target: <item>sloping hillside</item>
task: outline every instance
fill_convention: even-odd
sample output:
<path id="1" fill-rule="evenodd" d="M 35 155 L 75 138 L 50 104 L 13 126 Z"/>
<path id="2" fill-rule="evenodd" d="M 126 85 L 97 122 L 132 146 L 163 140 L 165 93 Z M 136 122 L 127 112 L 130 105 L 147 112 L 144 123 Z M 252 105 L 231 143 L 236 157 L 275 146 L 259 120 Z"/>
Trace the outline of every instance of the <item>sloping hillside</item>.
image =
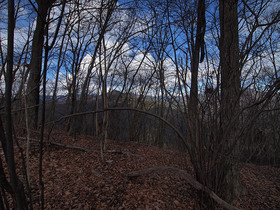
<path id="1" fill-rule="evenodd" d="M 97 141 L 88 136 L 79 136 L 78 141 L 74 142 L 67 136 L 62 133 L 56 133 L 50 141 L 60 144 L 58 145 L 51 144 L 45 147 L 45 152 L 43 158 L 43 169 L 45 188 L 45 203 L 46 209 L 198 209 L 198 200 L 196 196 L 196 190 L 188 184 L 186 180 L 177 174 L 172 172 L 165 172 L 153 173 L 133 178 L 128 177 L 127 174 L 131 172 L 153 167 L 163 166 L 167 166 L 185 170 L 192 174 L 192 170 L 188 161 L 183 153 L 176 151 L 158 148 L 151 146 L 138 144 L 133 142 L 116 142 L 110 141 L 108 144 L 108 152 L 104 153 L 105 162 L 101 162 Z M 241 174 L 243 186 L 246 188 L 244 195 L 240 197 L 237 207 L 244 209 L 280 209 L 280 169 L 264 166 L 258 166 L 251 164 L 245 164 Z M 38 161 L 38 142 L 33 142 L 31 160 L 31 185 L 33 197 L 34 208 L 39 210 Z M 23 147 L 25 143 L 21 138 L 20 142 Z M 68 148 L 64 147 L 68 144 Z"/>

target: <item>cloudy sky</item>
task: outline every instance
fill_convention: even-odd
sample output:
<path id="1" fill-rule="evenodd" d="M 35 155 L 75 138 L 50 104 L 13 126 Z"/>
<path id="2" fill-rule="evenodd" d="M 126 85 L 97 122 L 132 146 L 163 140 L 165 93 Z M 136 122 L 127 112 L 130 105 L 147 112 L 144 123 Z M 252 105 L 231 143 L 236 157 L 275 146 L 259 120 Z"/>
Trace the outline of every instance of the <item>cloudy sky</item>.
<path id="1" fill-rule="evenodd" d="M 74 4 L 67 4 L 63 21 L 56 44 L 52 50 L 49 60 L 48 79 L 48 93 L 50 94 L 54 86 L 56 73 L 59 66 L 59 83 L 58 95 L 66 95 L 75 73 L 78 81 L 76 89 L 80 90 L 90 66 L 93 61 L 89 89 L 91 93 L 95 93 L 97 89 L 100 75 L 106 75 L 108 90 L 116 89 L 121 90 L 124 85 L 127 89 L 134 78 L 132 90 L 136 92 L 140 91 L 142 86 L 150 82 L 151 94 L 159 85 L 160 69 L 164 69 L 164 83 L 166 88 L 171 90 L 178 82 L 178 75 L 190 85 L 190 64 L 184 51 L 188 49 L 184 43 L 187 38 L 183 30 L 176 30 L 170 34 L 168 27 L 159 32 L 150 27 L 155 23 L 151 21 L 152 13 L 137 13 L 138 19 L 133 15 L 137 14 L 123 7 L 130 5 L 125 0 L 118 3 L 119 9 L 113 13 L 112 18 L 105 35 L 100 51 L 94 60 L 92 59 L 100 30 L 98 21 L 106 19 L 105 9 L 100 15 L 100 7 L 101 1 L 81 1 L 80 7 Z M 259 47 L 248 56 L 244 65 L 242 79 L 250 84 L 255 78 L 264 74 L 269 75 L 272 79 L 279 76 L 279 66 L 280 46 L 275 36 L 279 35 L 279 28 L 273 28 L 269 30 L 275 30 L 274 35 L 269 38 L 264 37 L 259 43 Z M 30 62 L 30 54 L 32 37 L 36 23 L 36 13 L 27 0 L 22 0 L 18 11 L 18 16 L 15 31 L 15 62 L 18 62 L 20 67 L 15 76 L 14 91 L 15 93 L 21 81 L 23 73 L 26 69 L 24 64 Z M 205 38 L 208 56 L 199 67 L 199 79 L 201 86 L 205 85 L 207 76 L 212 75 L 212 85 L 216 84 L 216 76 L 219 64 L 219 54 L 216 41 L 217 31 L 212 28 L 216 26 L 209 20 Z M 260 4 L 256 4 L 255 10 L 261 12 L 261 16 L 258 20 L 263 26 L 257 28 L 254 32 L 253 39 L 257 40 L 265 29 L 264 25 L 274 17 L 269 14 L 273 14 L 280 10 L 280 2 L 272 0 L 264 9 L 258 8 Z M 252 29 L 255 20 L 253 15 L 246 19 L 242 16 L 242 12 L 240 9 L 240 49 L 246 51 L 246 40 Z M 161 36 L 166 32 L 165 39 L 169 44 L 173 35 L 177 45 L 177 61 L 175 61 L 172 45 L 167 45 L 160 60 L 155 52 L 157 45 L 149 46 L 148 41 L 157 41 L 157 36 Z M 1 50 L 4 58 L 6 53 L 7 33 L 7 21 L 4 17 L 0 22 Z M 51 15 L 53 20 L 50 25 L 50 36 L 54 33 L 60 11 L 60 7 L 53 7 Z M 209 17 L 218 13 L 214 9 L 215 5 L 208 7 Z M 0 15 L 5 16 L 7 10 L 4 5 L 0 10 Z M 2 73 L 1 82 L 1 89 L 4 93 L 4 76 Z M 64 53 L 59 62 L 58 58 L 60 47 Z M 162 17 L 157 17 L 158 21 L 167 21 Z M 75 72 L 73 72 L 73 63 L 77 63 Z M 65 38 L 61 36 L 67 31 Z M 78 48 L 79 53 L 73 51 Z M 276 53 L 271 55 L 272 50 Z M 154 81 L 149 81 L 150 77 Z M 106 48 L 106 57 L 104 54 Z"/>

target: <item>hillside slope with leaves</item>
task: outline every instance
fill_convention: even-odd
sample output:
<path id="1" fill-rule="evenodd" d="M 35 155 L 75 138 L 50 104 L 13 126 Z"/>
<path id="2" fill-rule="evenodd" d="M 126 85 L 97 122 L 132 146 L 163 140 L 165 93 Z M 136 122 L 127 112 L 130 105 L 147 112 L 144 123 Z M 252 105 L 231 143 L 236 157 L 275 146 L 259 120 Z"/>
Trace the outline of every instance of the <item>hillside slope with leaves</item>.
<path id="1" fill-rule="evenodd" d="M 193 175 L 191 165 L 186 157 L 185 153 L 131 142 L 123 142 L 109 141 L 107 150 L 104 154 L 104 161 L 101 160 L 99 150 L 98 141 L 89 136 L 79 136 L 77 141 L 73 142 L 70 137 L 62 133 L 58 132 L 52 136 L 51 144 L 46 144 L 44 148 L 43 163 L 43 178 L 45 186 L 45 208 L 48 209 L 197 209 L 199 205 L 196 191 L 183 177 L 178 174 L 171 172 L 165 172 L 153 173 L 133 178 L 126 176 L 131 172 L 153 167 L 166 166 L 186 170 Z M 241 209 L 280 209 L 280 169 L 266 166 L 258 166 L 251 164 L 244 164 L 241 174 L 242 183 L 245 189 L 244 194 L 239 199 L 237 207 Z M 40 193 L 38 182 L 38 173 L 39 143 L 33 140 L 32 145 L 30 164 L 31 170 L 31 188 L 33 199 L 34 209 L 39 209 Z M 19 161 L 20 152 L 16 153 L 18 168 L 22 165 Z M 25 140 L 20 137 L 20 144 L 25 148 Z M 18 170 L 21 178 L 23 179 L 21 170 Z"/>

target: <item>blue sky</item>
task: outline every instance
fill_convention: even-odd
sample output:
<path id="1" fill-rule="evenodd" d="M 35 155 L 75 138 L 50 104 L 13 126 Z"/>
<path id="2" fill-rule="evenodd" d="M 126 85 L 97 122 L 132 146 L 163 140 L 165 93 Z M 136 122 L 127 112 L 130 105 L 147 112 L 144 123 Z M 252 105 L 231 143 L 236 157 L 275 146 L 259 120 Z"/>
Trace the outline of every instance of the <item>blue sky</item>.
<path id="1" fill-rule="evenodd" d="M 207 24 L 207 30 L 205 38 L 206 42 L 209 63 L 204 62 L 200 66 L 201 75 L 207 74 L 207 69 L 210 68 L 214 71 L 217 70 L 219 63 L 219 52 L 217 46 L 217 37 L 218 32 L 214 27 L 219 27 L 217 22 L 212 22 L 213 18 L 218 18 L 218 11 L 215 10 L 217 1 L 212 1 L 206 12 Z M 28 33 L 30 29 L 34 29 L 36 22 L 36 13 L 30 4 L 28 0 L 22 0 L 15 32 L 15 55 L 21 53 L 24 45 L 25 45 L 28 38 Z M 174 35 L 176 38 L 176 43 L 181 46 L 176 51 L 178 59 L 181 65 L 182 71 L 186 71 L 189 66 L 189 61 L 186 62 L 186 55 L 190 56 L 183 51 L 187 51 L 186 38 L 184 31 L 180 29 Z M 57 55 L 62 39 L 60 36 L 57 40 L 57 44 L 51 53 L 49 62 L 48 81 L 50 85 L 54 75 L 56 73 Z M 163 53 L 165 57 L 165 69 L 175 69 L 173 61 L 174 61 L 174 54 L 172 46 L 168 45 L 166 49 Z M 132 43 L 138 47 L 131 51 L 129 50 L 125 53 L 132 55 L 136 52 L 139 51 L 138 53 L 145 50 L 146 43 L 139 42 L 144 34 L 136 39 L 129 38 L 128 48 L 133 46 Z M 69 56 L 63 59 L 66 61 L 60 70 L 62 75 L 60 82 L 65 84 L 66 73 L 66 69 L 71 67 L 71 60 L 73 55 L 69 49 L 68 53 L 65 55 Z M 264 51 L 259 54 L 264 56 L 266 52 L 267 59 L 266 63 L 274 68 L 276 68 L 279 77 L 279 56 L 276 56 L 274 64 L 269 53 L 269 49 L 258 48 Z M 5 19 L 0 19 L 0 32 L 2 48 L 5 55 L 6 31 L 7 27 Z M 250 26 L 245 21 L 245 19 L 240 19 L 240 28 L 242 33 L 240 35 L 240 46 L 247 37 L 249 31 L 246 27 Z M 260 60 L 256 58 L 256 60 L 253 56 L 257 51 L 253 50 L 251 55 L 248 58 L 247 69 L 253 65 L 255 65 L 254 69 L 258 69 L 258 67 Z M 119 43 L 115 37 L 117 31 L 112 30 L 112 31 L 107 32 L 105 38 L 107 43 L 111 43 L 116 40 L 115 45 L 116 47 Z M 92 55 L 96 43 L 97 35 L 93 37 L 92 41 L 89 45 L 85 54 L 80 60 L 82 60 L 85 55 Z M 277 41 L 279 38 L 279 28 L 277 33 L 275 32 L 270 41 L 271 41 L 273 49 L 278 49 L 278 54 L 280 50 Z M 274 9 L 278 8 L 280 9 L 279 1 L 274 0 L 264 13 L 264 18 L 267 13 Z M 156 55 L 151 48 L 148 60 L 144 62 L 148 63 L 155 58 L 151 57 Z M 149 21 L 149 16 L 142 12 L 143 20 Z M 263 29 L 261 26 L 256 32 L 254 36 L 257 40 L 257 36 Z M 2 8 L 1 7 L 0 14 L 4 16 L 7 10 Z M 171 42 L 170 32 L 167 33 L 166 41 Z M 72 33 L 71 37 L 74 45 L 75 44 L 74 33 Z M 119 6 L 128 1 L 123 0 L 119 2 Z M 64 26 L 61 26 L 60 33 L 64 32 Z M 170 28 L 166 27 L 162 32 L 166 32 Z M 52 25 L 52 31 L 54 31 L 56 24 Z M 85 49 L 85 44 L 83 44 L 81 49 Z M 31 2 L 36 6 L 35 0 Z M 263 17 L 260 21 L 266 21 Z M 97 29 L 87 31 L 89 33 Z M 116 71 L 112 67 L 111 72 Z M 84 23 L 83 27 L 88 28 Z M 32 36 L 33 32 L 34 31 L 30 31 Z M 60 14 L 58 10 L 56 14 Z M 86 18 L 82 20 L 86 22 Z M 122 20 L 123 24 L 126 20 Z M 254 77 L 250 74 L 250 78 Z M 14 59 L 17 60 L 17 55 Z M 149 30 L 151 34 L 153 32 Z M 83 71 L 87 71 L 84 68 Z M 277 26 L 279 27 L 279 22 Z M 134 66 L 133 68 L 138 68 Z"/>

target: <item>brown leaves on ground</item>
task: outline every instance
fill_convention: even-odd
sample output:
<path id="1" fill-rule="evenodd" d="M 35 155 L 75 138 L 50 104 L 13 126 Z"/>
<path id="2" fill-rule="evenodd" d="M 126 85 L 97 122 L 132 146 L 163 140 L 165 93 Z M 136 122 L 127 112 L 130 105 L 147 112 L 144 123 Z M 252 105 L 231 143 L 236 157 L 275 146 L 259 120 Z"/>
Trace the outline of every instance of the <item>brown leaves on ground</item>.
<path id="1" fill-rule="evenodd" d="M 87 136 L 80 136 L 76 142 L 73 142 L 71 138 L 61 133 L 57 133 L 54 137 L 55 141 L 61 144 L 85 148 L 90 151 L 86 152 L 77 149 L 65 148 L 58 146 L 46 146 L 43 158 L 43 178 L 45 186 L 45 205 L 46 209 L 195 209 L 198 205 L 196 190 L 189 185 L 183 178 L 176 174 L 167 172 L 145 175 L 135 178 L 129 178 L 125 175 L 130 172 L 152 167 L 163 166 L 167 166 L 186 170 L 191 173 L 189 164 L 184 153 L 172 150 L 162 149 L 132 142 L 118 142 L 112 141 L 108 142 L 108 148 L 109 152 L 104 153 L 105 162 L 101 162 L 99 150 L 98 142 L 91 137 Z M 240 198 L 237 207 L 243 209 L 280 209 L 280 169 L 266 166 L 258 166 L 251 164 L 246 164 L 241 173 L 242 183 L 244 187 L 244 194 Z M 31 157 L 31 187 L 33 198 L 34 208 L 39 210 L 39 204 L 40 196 L 38 182 L 38 149 L 34 148 Z"/>

